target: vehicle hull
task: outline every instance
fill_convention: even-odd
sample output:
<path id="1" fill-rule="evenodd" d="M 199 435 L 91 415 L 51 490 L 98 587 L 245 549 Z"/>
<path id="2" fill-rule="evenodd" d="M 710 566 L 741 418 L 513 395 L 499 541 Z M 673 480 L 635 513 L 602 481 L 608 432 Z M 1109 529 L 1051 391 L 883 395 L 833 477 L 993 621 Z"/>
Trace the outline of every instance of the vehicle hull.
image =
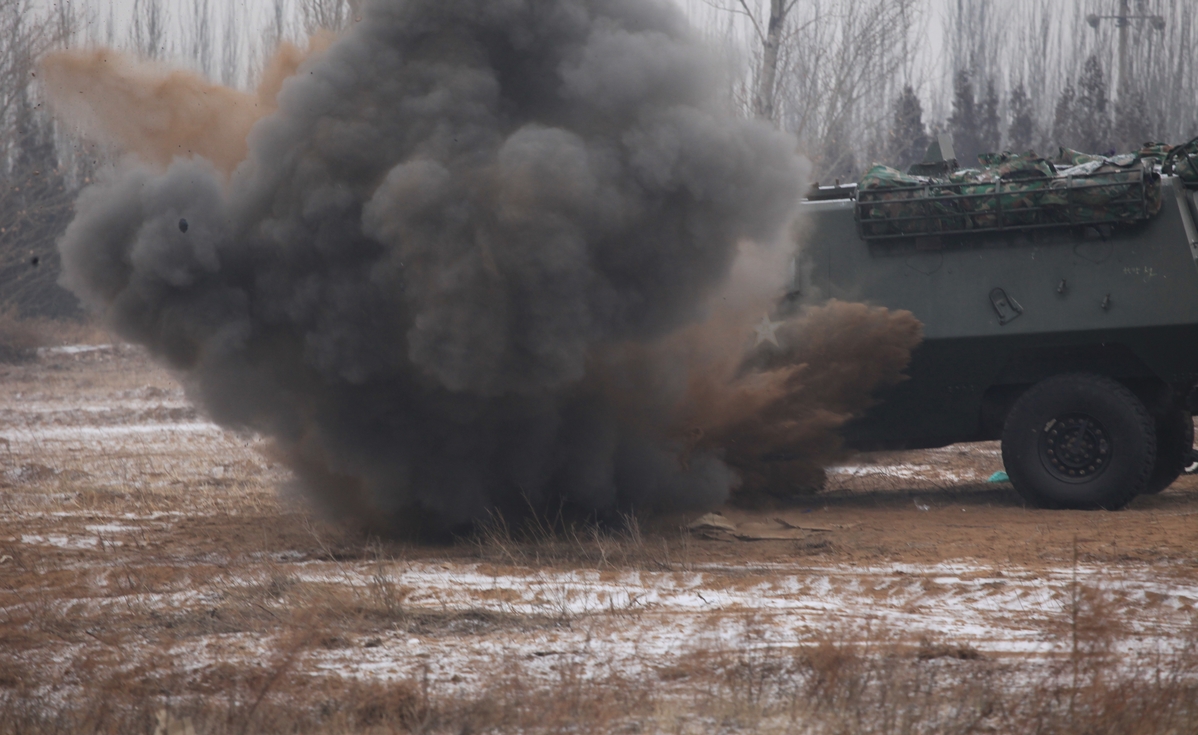
<path id="1" fill-rule="evenodd" d="M 869 242 L 858 237 L 851 201 L 824 201 L 805 204 L 808 235 L 796 258 L 795 302 L 808 305 L 837 298 L 910 311 L 923 323 L 925 339 L 913 354 L 906 381 L 880 394 L 876 406 L 844 429 L 848 445 L 864 449 L 929 447 L 998 438 L 1007 409 L 1025 388 L 1053 374 L 1087 371 L 1109 376 L 1132 387 L 1146 402 L 1183 399 L 1198 381 L 1198 268 L 1188 231 L 1196 215 L 1193 197 L 1173 176 L 1162 180 L 1163 211 L 1147 221 L 1101 228 L 1077 228 Z"/>

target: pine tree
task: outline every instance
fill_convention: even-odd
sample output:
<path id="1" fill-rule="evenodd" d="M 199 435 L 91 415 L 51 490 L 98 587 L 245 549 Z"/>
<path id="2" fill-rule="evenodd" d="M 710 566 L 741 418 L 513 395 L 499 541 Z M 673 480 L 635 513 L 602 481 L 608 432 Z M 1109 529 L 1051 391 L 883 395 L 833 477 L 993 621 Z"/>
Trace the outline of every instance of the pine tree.
<path id="1" fill-rule="evenodd" d="M 1011 122 L 1008 132 L 1010 149 L 1017 152 L 1025 152 L 1032 149 L 1035 130 L 1031 101 L 1022 82 L 1021 82 L 1012 90 L 1009 102 L 1010 108 Z"/>
<path id="2" fill-rule="evenodd" d="M 1107 84 L 1101 63 L 1096 55 L 1091 55 L 1086 61 L 1078 84 L 1074 118 L 1076 122 L 1077 138 L 1077 148 L 1083 152 L 1096 153 L 1108 152 L 1111 143 L 1107 93 Z"/>
<path id="3" fill-rule="evenodd" d="M 1120 152 L 1135 152 L 1146 142 L 1155 141 L 1154 127 L 1151 122 L 1155 119 L 1150 113 L 1144 94 L 1139 90 L 1132 90 L 1125 99 L 1121 99 L 1115 104 L 1114 127 L 1113 136 Z"/>
<path id="4" fill-rule="evenodd" d="M 912 86 L 907 85 L 895 102 L 893 119 L 889 139 L 889 160 L 897 167 L 905 171 L 912 163 L 921 161 L 930 142 L 922 119 L 922 105 Z"/>
<path id="5" fill-rule="evenodd" d="M 953 113 L 948 122 L 953 139 L 955 154 L 961 166 L 977 166 L 977 156 L 980 151 L 980 145 L 978 133 L 978 118 L 974 96 L 973 87 L 968 74 L 965 70 L 959 70 L 954 79 L 954 90 Z"/>
<path id="6" fill-rule="evenodd" d="M 999 106 L 998 94 L 992 81 L 988 81 L 986 87 L 986 94 L 980 105 L 979 134 L 979 152 L 996 152 L 1002 149 L 1002 136 L 1000 127 Z"/>
<path id="7" fill-rule="evenodd" d="M 1056 103 L 1052 135 L 1056 146 L 1076 148 L 1078 135 L 1075 119 L 1076 111 L 1076 91 L 1071 82 L 1067 83 Z M 1050 151 L 1049 155 L 1054 156 L 1057 151 Z"/>

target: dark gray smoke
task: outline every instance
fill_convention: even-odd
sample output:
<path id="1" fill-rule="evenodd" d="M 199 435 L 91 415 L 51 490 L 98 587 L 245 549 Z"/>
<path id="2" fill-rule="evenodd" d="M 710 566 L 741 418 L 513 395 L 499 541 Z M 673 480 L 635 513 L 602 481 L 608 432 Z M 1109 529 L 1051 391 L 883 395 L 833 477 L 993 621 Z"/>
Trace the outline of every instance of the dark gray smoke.
<path id="1" fill-rule="evenodd" d="M 228 179 L 203 158 L 177 158 L 165 171 L 128 163 L 79 197 L 76 218 L 61 242 L 66 286 L 103 313 L 114 328 L 183 373 L 192 393 L 221 425 L 271 435 L 303 481 L 327 506 L 389 522 L 463 523 L 491 510 L 562 503 L 597 513 L 624 506 L 703 505 L 723 501 L 736 478 L 714 451 L 681 458 L 651 390 L 680 393 L 670 375 L 623 379 L 613 356 L 629 345 L 648 345 L 704 318 L 703 306 L 727 276 L 739 240 L 774 241 L 788 222 L 806 172 L 790 138 L 728 111 L 720 69 L 669 0 L 381 0 L 327 50 L 304 63 L 278 94 L 278 111 L 257 122 L 248 138 L 248 156 Z"/>

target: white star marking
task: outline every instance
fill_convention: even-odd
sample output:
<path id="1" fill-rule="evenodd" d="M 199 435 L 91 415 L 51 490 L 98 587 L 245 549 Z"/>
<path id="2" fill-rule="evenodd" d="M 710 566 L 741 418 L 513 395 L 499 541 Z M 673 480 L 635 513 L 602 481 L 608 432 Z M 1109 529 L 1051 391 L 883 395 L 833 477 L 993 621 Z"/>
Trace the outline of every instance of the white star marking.
<path id="1" fill-rule="evenodd" d="M 775 333 L 777 329 L 781 326 L 782 322 L 772 322 L 767 314 L 763 316 L 762 322 L 754 327 L 757 337 L 756 345 L 758 346 L 767 341 L 771 342 L 775 347 L 780 346 Z"/>

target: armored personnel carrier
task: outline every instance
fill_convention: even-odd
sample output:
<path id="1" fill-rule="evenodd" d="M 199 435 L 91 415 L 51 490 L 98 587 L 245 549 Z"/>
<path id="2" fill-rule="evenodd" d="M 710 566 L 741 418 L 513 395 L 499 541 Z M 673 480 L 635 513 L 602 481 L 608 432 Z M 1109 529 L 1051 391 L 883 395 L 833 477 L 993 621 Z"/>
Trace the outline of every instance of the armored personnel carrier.
<path id="1" fill-rule="evenodd" d="M 927 162 L 917 171 L 940 176 L 917 176 L 873 169 L 856 186 L 814 187 L 804 207 L 809 235 L 795 260 L 793 301 L 801 304 L 840 299 L 909 310 L 923 323 L 925 339 L 913 354 L 906 381 L 878 396 L 879 403 L 844 429 L 848 446 L 864 450 L 929 448 L 999 438 L 1005 467 L 1015 489 L 1030 503 L 1045 508 L 1118 509 L 1141 493 L 1158 493 L 1170 485 L 1189 462 L 1195 434 L 1191 414 L 1198 402 L 1198 175 L 1186 180 L 1175 173 L 1198 158 L 1176 158 L 1182 147 L 1168 154 L 1109 159 L 1089 156 L 1056 164 L 1026 156 L 991 156 L 985 168 L 954 172 L 952 163 Z"/>

